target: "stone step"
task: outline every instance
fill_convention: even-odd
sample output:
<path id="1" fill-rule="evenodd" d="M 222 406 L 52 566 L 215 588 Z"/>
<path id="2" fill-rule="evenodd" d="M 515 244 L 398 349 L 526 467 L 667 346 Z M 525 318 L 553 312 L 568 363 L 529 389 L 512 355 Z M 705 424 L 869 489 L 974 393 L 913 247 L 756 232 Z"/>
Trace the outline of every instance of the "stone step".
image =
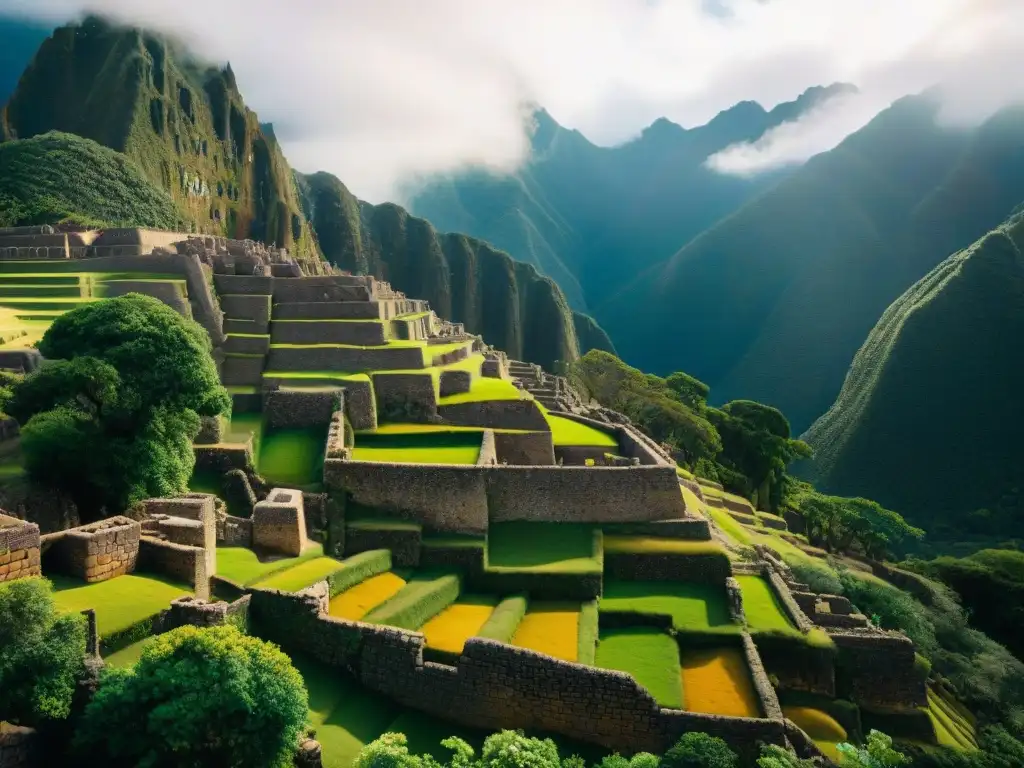
<path id="1" fill-rule="evenodd" d="M 302 344 L 346 344 L 366 346 L 381 346 L 387 342 L 387 330 L 384 322 L 377 320 L 286 320 L 275 318 L 271 323 L 271 335 L 273 343 Z"/>

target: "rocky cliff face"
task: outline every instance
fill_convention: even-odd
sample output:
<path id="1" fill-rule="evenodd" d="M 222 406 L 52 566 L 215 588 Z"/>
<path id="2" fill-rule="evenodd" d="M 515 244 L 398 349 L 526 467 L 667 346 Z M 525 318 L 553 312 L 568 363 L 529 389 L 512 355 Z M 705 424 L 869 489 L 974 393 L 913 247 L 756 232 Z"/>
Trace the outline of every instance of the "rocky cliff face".
<path id="1" fill-rule="evenodd" d="M 197 63 L 176 43 L 138 29 L 114 26 L 95 18 L 58 28 L 44 41 L 0 116 L 0 140 L 27 138 L 53 130 L 77 134 L 128 155 L 152 182 L 167 191 L 195 231 L 266 241 L 307 256 L 317 252 L 316 241 L 300 207 L 292 173 L 271 133 L 262 129 L 255 114 L 245 106 L 229 67 L 221 70 Z"/>
<path id="2" fill-rule="evenodd" d="M 426 220 L 415 217 L 394 204 L 373 205 L 360 201 L 332 174 L 320 173 L 298 177 L 305 210 L 316 231 L 325 257 L 345 270 L 376 275 L 409 295 L 427 299 L 441 316 L 466 325 L 467 329 L 515 358 L 529 360 L 553 370 L 557 361 L 571 361 L 591 348 L 612 349 L 608 336 L 588 317 L 572 312 L 561 290 L 551 279 L 540 276 L 532 265 L 513 261 L 507 254 L 478 239 L 459 234 L 438 234 Z"/>

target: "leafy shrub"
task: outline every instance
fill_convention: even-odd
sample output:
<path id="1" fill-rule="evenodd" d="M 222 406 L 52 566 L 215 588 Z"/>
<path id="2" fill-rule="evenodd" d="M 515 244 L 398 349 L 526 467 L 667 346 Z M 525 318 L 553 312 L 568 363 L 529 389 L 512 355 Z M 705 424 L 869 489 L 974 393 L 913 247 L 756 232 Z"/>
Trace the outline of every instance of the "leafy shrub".
<path id="1" fill-rule="evenodd" d="M 83 668 L 83 658 L 86 648 L 85 618 L 79 614 L 58 615 L 52 596 L 52 587 L 48 581 L 35 577 L 0 583 L 0 712 L 0 720 L 30 724 L 46 719 L 64 718 L 68 716 L 77 678 Z"/>
<path id="2" fill-rule="evenodd" d="M 798 758 L 793 752 L 776 745 L 764 745 L 757 761 L 758 768 L 817 768 L 818 764 L 811 760 Z"/>
<path id="3" fill-rule="evenodd" d="M 18 384 L 6 408 L 20 423 L 27 472 L 43 484 L 69 493 L 86 520 L 117 513 L 143 498 L 185 493 L 194 462 L 191 442 L 200 429 L 200 416 L 215 416 L 230 409 L 230 397 L 220 384 L 211 353 L 211 341 L 203 328 L 154 298 L 134 293 L 74 309 L 55 320 L 39 343 L 39 351 L 50 361 Z"/>
<path id="4" fill-rule="evenodd" d="M 738 764 L 738 757 L 722 739 L 699 732 L 690 732 L 685 734 L 662 757 L 660 765 L 664 768 L 736 768 Z"/>
<path id="5" fill-rule="evenodd" d="M 889 736 L 876 730 L 872 730 L 868 735 L 865 746 L 857 747 L 848 743 L 839 744 L 837 748 L 842 766 L 852 768 L 897 768 L 910 762 L 909 758 L 892 747 L 893 742 Z"/>
<path id="6" fill-rule="evenodd" d="M 552 740 L 525 736 L 522 731 L 504 730 L 486 737 L 482 748 L 480 764 L 482 768 L 560 768 L 560 761 L 556 745 Z"/>
<path id="7" fill-rule="evenodd" d="M 307 718 L 308 697 L 301 677 L 278 647 L 243 634 L 230 625 L 205 629 L 188 626 L 155 637 L 144 649 L 134 669 L 105 671 L 95 698 L 88 704 L 76 738 L 76 747 L 92 761 L 110 766 L 141 766 L 204 765 L 245 768 L 290 766 Z"/>

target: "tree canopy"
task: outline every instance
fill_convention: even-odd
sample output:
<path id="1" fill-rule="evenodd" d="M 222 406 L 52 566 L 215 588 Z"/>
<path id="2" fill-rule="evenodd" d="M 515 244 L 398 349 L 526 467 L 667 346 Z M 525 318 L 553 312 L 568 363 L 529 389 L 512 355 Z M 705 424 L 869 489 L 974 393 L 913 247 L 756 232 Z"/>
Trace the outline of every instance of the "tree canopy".
<path id="1" fill-rule="evenodd" d="M 15 387 L 5 406 L 8 413 L 20 422 L 26 469 L 32 478 L 69 494 L 85 520 L 116 513 L 142 498 L 185 492 L 194 463 L 191 442 L 200 429 L 200 416 L 212 416 L 230 410 L 230 398 L 219 382 L 206 331 L 156 299 L 135 293 L 78 308 L 56 319 L 38 345 L 48 362 Z"/>

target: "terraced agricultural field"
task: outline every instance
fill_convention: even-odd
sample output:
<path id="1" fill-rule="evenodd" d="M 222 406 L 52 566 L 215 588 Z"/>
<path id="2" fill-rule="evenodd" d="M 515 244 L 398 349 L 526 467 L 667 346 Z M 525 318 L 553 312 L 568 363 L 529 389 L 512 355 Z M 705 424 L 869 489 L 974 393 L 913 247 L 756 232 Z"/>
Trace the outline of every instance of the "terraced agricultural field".
<path id="1" fill-rule="evenodd" d="M 580 446 L 603 447 L 618 449 L 618 439 L 613 435 L 602 431 L 588 425 L 577 422 L 549 412 L 545 411 L 545 415 L 552 432 L 554 446 Z"/>
<path id="2" fill-rule="evenodd" d="M 835 762 L 839 762 L 838 744 L 847 741 L 848 735 L 845 729 L 829 714 L 819 709 L 803 706 L 783 706 L 784 715 L 802 729 L 815 743 L 825 755 Z"/>
<path id="3" fill-rule="evenodd" d="M 95 609 L 98 633 L 101 639 L 128 628 L 145 619 L 154 616 L 168 607 L 169 603 L 176 598 L 192 594 L 191 588 L 162 577 L 138 574 L 128 574 L 91 584 L 78 579 L 56 575 L 46 575 L 54 586 L 54 600 L 59 611 L 78 612 L 90 608 Z"/>
<path id="4" fill-rule="evenodd" d="M 265 589 L 274 589 L 289 592 L 295 592 L 303 590 L 339 571 L 345 567 L 343 562 L 330 557 L 316 557 L 304 561 L 290 568 L 271 575 L 256 582 L 254 586 Z"/>
<path id="5" fill-rule="evenodd" d="M 323 548 L 321 544 L 311 541 L 304 552 L 296 557 L 269 556 L 262 559 L 252 550 L 242 547 L 217 547 L 217 575 L 243 586 L 248 586 L 277 573 L 286 571 L 310 560 L 323 558 Z"/>
<path id="6" fill-rule="evenodd" d="M 478 377 L 473 380 L 469 392 L 439 398 L 438 405 L 453 405 L 463 403 L 497 400 L 517 400 L 529 396 L 524 394 L 509 381 L 502 379 L 486 377 Z"/>
<path id="7" fill-rule="evenodd" d="M 673 628 L 679 631 L 722 632 L 739 632 L 741 628 L 730 620 L 725 589 L 719 586 L 682 582 L 633 581 L 605 579 L 604 592 L 599 605 L 600 611 L 633 612 L 644 614 L 666 614 L 672 617 Z"/>
<path id="8" fill-rule="evenodd" d="M 682 708 L 683 694 L 678 646 L 675 639 L 663 631 L 648 627 L 637 627 L 601 631 L 596 657 L 596 666 L 630 673 L 663 707 Z"/>
<path id="9" fill-rule="evenodd" d="M 329 615 L 354 621 L 361 620 L 369 612 L 395 595 L 406 586 L 406 580 L 393 572 L 386 572 L 371 577 L 330 599 Z"/>
<path id="10" fill-rule="evenodd" d="M 741 650 L 735 647 L 685 649 L 681 654 L 683 696 L 686 710 L 703 713 L 744 717 L 758 717 L 762 715 L 745 658 Z"/>
<path id="11" fill-rule="evenodd" d="M 317 486 L 322 482 L 322 472 L 327 430 L 319 429 L 284 429 L 264 431 L 261 438 L 257 462 L 257 468 L 260 474 L 273 484 L 291 487 L 306 488 Z"/>
<path id="12" fill-rule="evenodd" d="M 592 526 L 584 524 L 559 523 L 510 522 L 491 525 L 488 534 L 487 563 L 490 570 L 505 570 L 568 573 L 600 572 L 600 532 Z"/>
<path id="13" fill-rule="evenodd" d="M 519 624 L 512 638 L 513 645 L 533 650 L 568 661 L 576 661 L 578 654 L 578 637 L 581 607 L 579 603 L 549 601 L 531 601 L 526 614 Z"/>
<path id="14" fill-rule="evenodd" d="M 457 601 L 428 621 L 419 629 L 425 636 L 427 648 L 433 649 L 452 654 L 460 654 L 467 639 L 476 635 L 490 617 L 499 600 L 493 596 L 464 595 L 459 597 Z"/>
<path id="15" fill-rule="evenodd" d="M 785 613 L 782 606 L 764 578 L 757 576 L 740 574 L 735 577 L 739 583 L 742 591 L 744 609 L 748 626 L 754 631 L 772 631 L 795 632 L 796 628 Z"/>
<path id="16" fill-rule="evenodd" d="M 409 433 L 362 433 L 356 436 L 356 443 L 352 451 L 352 459 L 361 461 L 472 465 L 478 460 L 483 433 L 477 430 L 437 432 L 418 431 Z"/>

